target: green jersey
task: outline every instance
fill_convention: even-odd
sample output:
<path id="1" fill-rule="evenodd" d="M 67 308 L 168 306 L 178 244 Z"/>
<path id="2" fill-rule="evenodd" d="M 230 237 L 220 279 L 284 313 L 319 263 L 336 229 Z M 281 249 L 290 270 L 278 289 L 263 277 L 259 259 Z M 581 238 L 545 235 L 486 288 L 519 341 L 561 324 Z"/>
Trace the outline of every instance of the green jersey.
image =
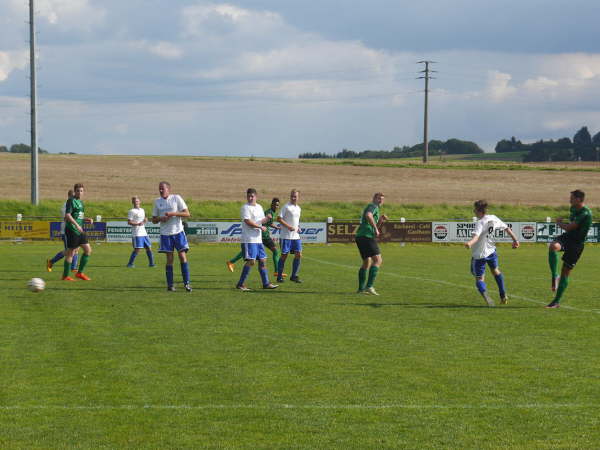
<path id="1" fill-rule="evenodd" d="M 592 224 L 592 213 L 590 209 L 586 205 L 578 210 L 574 207 L 570 207 L 570 223 L 574 222 L 579 225 L 576 229 L 566 232 L 566 237 L 575 241 L 579 243 L 584 243 L 586 239 L 589 230 Z"/>
<path id="2" fill-rule="evenodd" d="M 83 228 L 84 222 L 84 205 L 82 200 L 74 198 L 70 198 L 66 203 L 66 207 L 65 212 L 71 215 L 76 222 Z M 78 234 L 81 234 L 74 225 L 70 221 L 66 221 L 65 227 Z"/>
<path id="3" fill-rule="evenodd" d="M 371 224 L 367 219 L 366 215 L 370 212 L 373 216 L 373 218 L 376 224 L 378 223 L 380 215 L 379 208 L 376 204 L 370 202 L 365 208 L 362 214 L 360 224 L 358 230 L 357 228 L 356 237 L 360 237 L 375 238 L 376 235 L 374 227 Z"/>
<path id="4" fill-rule="evenodd" d="M 269 229 L 272 225 L 276 217 L 276 213 L 271 207 L 264 212 L 265 213 L 265 217 L 269 215 L 271 215 L 271 217 L 268 221 L 264 223 L 266 230 L 262 232 L 262 239 L 266 239 L 270 238 L 270 229 Z"/>

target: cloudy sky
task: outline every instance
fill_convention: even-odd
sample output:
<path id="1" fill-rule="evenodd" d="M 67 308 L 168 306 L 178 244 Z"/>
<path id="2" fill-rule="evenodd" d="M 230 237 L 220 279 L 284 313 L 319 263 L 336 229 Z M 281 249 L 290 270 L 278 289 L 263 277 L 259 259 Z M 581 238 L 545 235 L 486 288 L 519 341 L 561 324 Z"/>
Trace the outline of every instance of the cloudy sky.
<path id="1" fill-rule="evenodd" d="M 499 139 L 515 136 L 524 141 L 572 136 L 584 124 L 594 133 L 600 131 L 600 2 L 596 0 L 423 0 L 410 2 L 401 0 L 241 0 L 224 3 L 197 0 L 37 0 L 40 117 L 40 146 L 54 152 L 117 154 L 161 154 L 295 156 L 304 151 L 333 153 L 344 149 L 390 149 L 397 145 L 412 145 L 422 140 L 423 80 L 418 80 L 421 59 L 435 60 L 430 99 L 430 138 L 443 140 L 454 137 L 474 141 L 490 152 Z M 0 5 L 0 144 L 29 143 L 28 94 L 28 0 L 1 0 Z"/>

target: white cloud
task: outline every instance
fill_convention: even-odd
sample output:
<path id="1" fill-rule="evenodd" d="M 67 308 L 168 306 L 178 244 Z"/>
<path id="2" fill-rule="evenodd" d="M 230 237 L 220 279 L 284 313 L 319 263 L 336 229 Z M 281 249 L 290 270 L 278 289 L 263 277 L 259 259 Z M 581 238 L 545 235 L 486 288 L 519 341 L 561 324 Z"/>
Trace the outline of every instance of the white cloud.
<path id="1" fill-rule="evenodd" d="M 39 0 L 35 3 L 37 16 L 49 24 L 57 27 L 62 30 L 69 30 L 74 29 L 88 31 L 103 21 L 106 15 L 106 11 L 103 8 L 92 5 L 90 0 Z M 28 17 L 28 2 L 21 0 L 11 0 L 11 5 L 13 10 L 24 17 Z"/>
<path id="2" fill-rule="evenodd" d="M 5 81 L 13 70 L 18 69 L 24 69 L 28 64 L 29 55 L 27 51 L 20 51 L 6 52 L 0 51 L 0 82 Z"/>
<path id="3" fill-rule="evenodd" d="M 162 58 L 174 60 L 175 59 L 180 59 L 184 53 L 182 49 L 176 45 L 171 43 L 162 41 L 150 46 L 149 48 L 150 52 Z"/>
<path id="4" fill-rule="evenodd" d="M 487 95 L 494 102 L 501 102 L 512 96 L 518 90 L 509 84 L 513 77 L 509 74 L 493 70 L 488 73 Z"/>

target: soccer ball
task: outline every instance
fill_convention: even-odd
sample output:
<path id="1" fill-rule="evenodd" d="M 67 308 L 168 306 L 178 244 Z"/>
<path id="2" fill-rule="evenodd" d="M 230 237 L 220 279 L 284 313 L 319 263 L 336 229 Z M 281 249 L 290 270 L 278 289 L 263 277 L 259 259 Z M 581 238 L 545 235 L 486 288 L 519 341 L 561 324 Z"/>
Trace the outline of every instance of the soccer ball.
<path id="1" fill-rule="evenodd" d="M 28 281 L 27 285 L 29 290 L 33 292 L 39 292 L 45 289 L 45 283 L 43 279 L 39 278 L 33 278 Z"/>

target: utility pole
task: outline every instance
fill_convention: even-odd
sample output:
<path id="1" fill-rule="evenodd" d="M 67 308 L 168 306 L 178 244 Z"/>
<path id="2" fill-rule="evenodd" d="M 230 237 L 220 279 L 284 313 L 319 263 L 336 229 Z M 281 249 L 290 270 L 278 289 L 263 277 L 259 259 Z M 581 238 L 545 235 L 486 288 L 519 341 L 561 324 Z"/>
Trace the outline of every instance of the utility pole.
<path id="1" fill-rule="evenodd" d="M 423 60 L 425 61 L 419 61 L 418 64 L 425 64 L 425 70 L 421 71 L 424 75 L 416 79 L 425 79 L 424 115 L 424 146 L 423 163 L 427 163 L 429 154 L 428 147 L 429 138 L 428 137 L 428 104 L 429 84 L 429 80 L 434 78 L 430 76 L 430 73 L 437 71 L 430 70 L 429 65 L 435 63 L 434 61 Z"/>
<path id="2" fill-rule="evenodd" d="M 36 50 L 35 43 L 34 0 L 29 0 L 29 4 L 30 58 L 30 102 L 31 124 L 31 202 L 34 206 L 39 204 L 38 166 L 37 121 L 37 114 L 36 107 L 37 103 L 36 80 L 36 67 L 35 60 Z"/>

